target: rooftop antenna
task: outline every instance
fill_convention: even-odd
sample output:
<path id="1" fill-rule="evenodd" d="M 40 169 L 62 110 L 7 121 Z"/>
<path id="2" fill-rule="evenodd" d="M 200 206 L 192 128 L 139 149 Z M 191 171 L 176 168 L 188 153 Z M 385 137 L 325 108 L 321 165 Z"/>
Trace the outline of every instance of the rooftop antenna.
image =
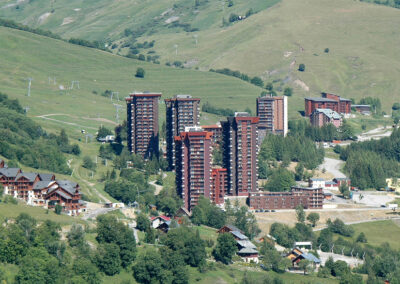
<path id="1" fill-rule="evenodd" d="M 28 91 L 27 96 L 30 97 L 31 82 L 33 81 L 33 78 L 30 77 L 26 79 L 29 81 L 28 84 Z"/>
<path id="2" fill-rule="evenodd" d="M 111 101 L 112 103 L 113 96 L 116 95 L 117 96 L 117 100 L 120 101 L 119 96 L 119 92 L 112 92 L 111 95 Z"/>
<path id="3" fill-rule="evenodd" d="M 75 84 L 78 90 L 79 88 L 80 90 L 79 81 L 72 81 L 71 84 L 71 89 L 70 87 L 71 91 L 74 87 Z"/>
<path id="4" fill-rule="evenodd" d="M 178 55 L 178 46 L 176 43 L 174 46 L 176 55 Z"/>
<path id="5" fill-rule="evenodd" d="M 115 106 L 116 110 L 116 120 L 119 125 L 119 111 L 122 107 L 122 105 L 114 104 L 113 105 Z"/>

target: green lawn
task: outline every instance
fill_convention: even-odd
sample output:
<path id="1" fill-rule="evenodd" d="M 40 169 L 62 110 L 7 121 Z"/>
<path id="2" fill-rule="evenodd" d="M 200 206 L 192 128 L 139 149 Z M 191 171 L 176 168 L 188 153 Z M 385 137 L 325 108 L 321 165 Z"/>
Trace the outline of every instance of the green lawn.
<path id="1" fill-rule="evenodd" d="M 392 248 L 396 249 L 400 249 L 400 244 L 399 240 L 400 232 L 400 226 L 389 219 L 384 221 L 380 221 L 364 223 L 359 224 L 351 225 L 355 230 L 354 239 L 360 234 L 358 233 L 364 232 L 367 238 L 368 243 L 374 246 L 378 246 L 385 242 L 389 243 Z"/>
<path id="2" fill-rule="evenodd" d="M 26 213 L 33 217 L 39 221 L 49 220 L 60 223 L 62 225 L 69 225 L 75 223 L 84 223 L 80 218 L 76 217 L 71 217 L 63 214 L 59 215 L 55 214 L 53 210 L 47 210 L 42 208 L 25 205 L 21 203 L 17 205 L 10 204 L 6 204 L 2 202 L 0 204 L 0 218 L 4 219 L 5 218 L 13 218 L 17 217 L 20 213 Z"/>

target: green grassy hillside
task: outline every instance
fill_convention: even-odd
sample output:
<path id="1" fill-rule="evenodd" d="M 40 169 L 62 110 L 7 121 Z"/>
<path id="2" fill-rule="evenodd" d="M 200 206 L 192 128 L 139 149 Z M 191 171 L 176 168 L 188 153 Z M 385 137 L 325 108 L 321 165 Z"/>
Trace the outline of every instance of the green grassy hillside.
<path id="1" fill-rule="evenodd" d="M 198 0 L 164 0 L 130 1 L 126 0 L 118 1 L 97 0 L 87 1 L 80 0 L 60 1 L 37 0 L 33 1 L 0 0 L 0 17 L 11 18 L 31 26 L 49 29 L 68 38 L 77 36 L 94 40 L 110 39 L 114 40 L 120 38 L 124 33 L 125 29 L 129 29 L 138 33 L 146 32 L 155 33 L 173 33 L 183 30 L 185 24 L 188 30 L 201 30 L 220 25 L 224 16 L 227 20 L 232 12 L 243 16 L 250 8 L 255 12 L 263 10 L 280 1 L 278 0 L 235 0 L 230 7 L 227 0 L 218 1 Z"/>
<path id="2" fill-rule="evenodd" d="M 399 52 L 400 40 L 398 27 L 400 23 L 400 10 L 392 8 L 348 0 L 331 1 L 327 0 L 310 0 L 306 1 L 284 0 L 272 8 L 259 13 L 244 21 L 236 23 L 228 28 L 215 28 L 198 33 L 198 45 L 194 44 L 190 34 L 178 33 L 173 35 L 152 35 L 143 40 L 155 40 L 157 53 L 165 60 L 174 60 L 189 61 L 195 58 L 199 60 L 199 67 L 205 69 L 226 67 L 253 75 L 259 75 L 267 82 L 276 80 L 275 87 L 282 87 L 288 85 L 295 87 L 295 95 L 299 97 L 317 95 L 322 91 L 337 93 L 345 97 L 359 99 L 366 96 L 380 97 L 384 110 L 389 111 L 392 104 L 400 98 L 400 84 L 397 79 L 400 75 L 400 57 Z M 297 109 L 304 108 L 303 101 L 294 99 Z M 303 63 L 307 66 L 305 72 L 297 71 L 299 63 Z M 173 44 L 178 44 L 179 48 L 178 57 L 174 53 Z M 325 48 L 329 48 L 329 53 L 324 52 Z"/>
<path id="3" fill-rule="evenodd" d="M 161 63 L 178 61 L 187 62 L 191 68 L 197 67 L 201 70 L 206 70 L 226 67 L 235 70 L 239 70 L 252 76 L 261 76 L 265 82 L 274 82 L 275 89 L 281 89 L 287 86 L 295 87 L 295 96 L 290 102 L 290 110 L 292 114 L 304 108 L 302 97 L 319 95 L 321 91 L 337 93 L 345 97 L 359 99 L 367 96 L 380 97 L 385 111 L 389 112 L 392 104 L 399 99 L 400 83 L 397 79 L 400 75 L 399 35 L 400 15 L 399 9 L 351 0 L 309 0 L 305 1 L 291 0 L 253 0 L 249 1 L 235 0 L 233 7 L 228 7 L 228 1 L 157 1 L 153 0 L 136 2 L 128 1 L 109 2 L 104 0 L 92 1 L 77 0 L 52 2 L 43 0 L 17 2 L 6 0 L 0 0 L 0 17 L 10 18 L 29 25 L 52 30 L 67 38 L 74 36 L 92 39 L 102 39 L 109 44 L 117 43 L 113 51 L 127 53 L 135 38 L 138 43 L 155 41 L 154 47 L 147 49 L 139 49 L 139 52 L 159 55 Z M 257 13 L 246 19 L 223 27 L 222 20 L 228 21 L 230 14 L 244 15 L 251 7 Z M 305 72 L 296 71 L 300 63 L 304 63 L 306 68 Z M 43 20 L 45 13 L 50 16 Z M 178 45 L 178 55 L 174 46 Z M 329 47 L 329 53 L 323 52 Z"/>
<path id="4" fill-rule="evenodd" d="M 97 129 L 100 124 L 115 125 L 115 109 L 109 98 L 99 95 L 107 89 L 119 92 L 120 104 L 125 105 L 123 98 L 133 91 L 159 91 L 163 93 L 163 98 L 170 97 L 175 94 L 186 93 L 200 98 L 204 101 L 208 100 L 220 107 L 227 107 L 242 110 L 251 103 L 254 110 L 255 98 L 260 94 L 261 89 L 243 81 L 217 74 L 166 67 L 121 57 L 92 49 L 82 47 L 20 31 L 0 27 L 0 55 L 2 59 L 0 71 L 0 83 L 2 91 L 6 93 L 12 98 L 18 98 L 23 106 L 30 106 L 28 114 L 35 117 L 44 116 L 40 120 L 58 120 L 76 128 L 83 127 L 90 129 Z M 144 79 L 134 77 L 137 67 L 142 67 L 147 71 Z M 27 96 L 28 76 L 33 78 L 30 97 Z M 69 89 L 73 80 L 79 81 L 80 88 Z M 56 84 L 49 82 L 49 77 L 56 78 Z M 119 116 L 125 117 L 124 110 Z M 162 114 L 164 108 L 160 106 Z"/>

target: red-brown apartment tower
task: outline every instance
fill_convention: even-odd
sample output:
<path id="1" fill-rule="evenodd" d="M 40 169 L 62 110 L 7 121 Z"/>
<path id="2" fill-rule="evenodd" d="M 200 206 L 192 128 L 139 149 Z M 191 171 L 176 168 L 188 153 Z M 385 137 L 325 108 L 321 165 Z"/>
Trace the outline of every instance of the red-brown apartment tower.
<path id="1" fill-rule="evenodd" d="M 259 126 L 260 144 L 267 133 L 280 134 L 286 136 L 288 129 L 288 105 L 286 96 L 278 97 L 264 96 L 257 98 L 257 115 L 260 119 Z"/>
<path id="2" fill-rule="evenodd" d="M 189 95 L 177 95 L 173 98 L 165 99 L 166 109 L 166 150 L 168 165 L 171 170 L 175 168 L 175 146 L 174 137 L 185 131 L 185 127 L 192 126 L 198 126 L 200 118 L 200 111 L 199 107 L 200 99 L 198 98 L 193 98 Z"/>
<path id="3" fill-rule="evenodd" d="M 176 167 L 175 165 L 177 191 L 183 200 L 185 208 L 191 211 L 197 204 L 200 196 L 203 196 L 211 200 L 211 192 L 212 152 L 212 133 L 203 131 L 200 127 L 187 127 L 185 132 L 181 132 L 180 135 L 175 137 Z"/>
<path id="4" fill-rule="evenodd" d="M 258 161 L 257 157 L 259 148 L 258 143 L 258 129 L 259 117 L 250 117 L 248 113 L 244 112 L 239 113 L 235 113 L 235 117 L 228 117 L 226 121 L 221 122 L 223 130 L 223 162 L 224 166 L 227 170 L 228 176 L 228 194 L 234 196 L 247 196 L 249 192 L 258 190 L 257 184 L 258 172 L 257 167 Z"/>
<path id="5" fill-rule="evenodd" d="M 211 195 L 211 201 L 215 203 L 216 204 L 223 204 L 224 202 L 224 197 L 227 193 L 228 189 L 227 169 L 223 168 L 213 168 L 212 171 Z"/>
<path id="6" fill-rule="evenodd" d="M 305 116 L 309 117 L 315 109 L 330 109 L 338 113 L 347 114 L 351 114 L 351 100 L 343 98 L 337 95 L 333 94 L 325 93 L 321 93 L 321 97 L 305 98 Z"/>
<path id="7" fill-rule="evenodd" d="M 128 148 L 130 152 L 137 154 L 146 159 L 150 158 L 154 155 L 158 156 L 159 150 L 159 136 L 158 113 L 158 100 L 162 94 L 160 93 L 149 93 L 145 92 L 143 93 L 133 93 L 126 99 L 127 105 L 128 143 Z"/>

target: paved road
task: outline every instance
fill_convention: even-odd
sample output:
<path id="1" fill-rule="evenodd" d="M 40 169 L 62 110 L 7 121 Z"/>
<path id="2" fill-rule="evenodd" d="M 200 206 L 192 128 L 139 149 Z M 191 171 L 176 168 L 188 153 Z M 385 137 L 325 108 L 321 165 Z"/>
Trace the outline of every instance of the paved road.
<path id="1" fill-rule="evenodd" d="M 376 139 L 375 140 L 390 136 L 392 132 L 392 128 L 379 127 L 374 129 L 373 129 L 358 136 L 358 141 L 368 141 L 372 139 Z"/>
<path id="2" fill-rule="evenodd" d="M 140 239 L 139 241 L 138 233 L 136 227 L 137 226 L 136 221 L 131 221 L 133 222 L 129 223 L 129 227 L 133 230 L 133 232 L 135 239 L 136 243 L 139 243 Z"/>
<path id="3" fill-rule="evenodd" d="M 320 170 L 324 169 L 324 167 L 326 171 L 330 173 L 335 177 L 340 178 L 344 178 L 346 177 L 340 170 L 344 162 L 340 160 L 325 157 L 324 160 L 324 162 L 319 166 Z"/>

